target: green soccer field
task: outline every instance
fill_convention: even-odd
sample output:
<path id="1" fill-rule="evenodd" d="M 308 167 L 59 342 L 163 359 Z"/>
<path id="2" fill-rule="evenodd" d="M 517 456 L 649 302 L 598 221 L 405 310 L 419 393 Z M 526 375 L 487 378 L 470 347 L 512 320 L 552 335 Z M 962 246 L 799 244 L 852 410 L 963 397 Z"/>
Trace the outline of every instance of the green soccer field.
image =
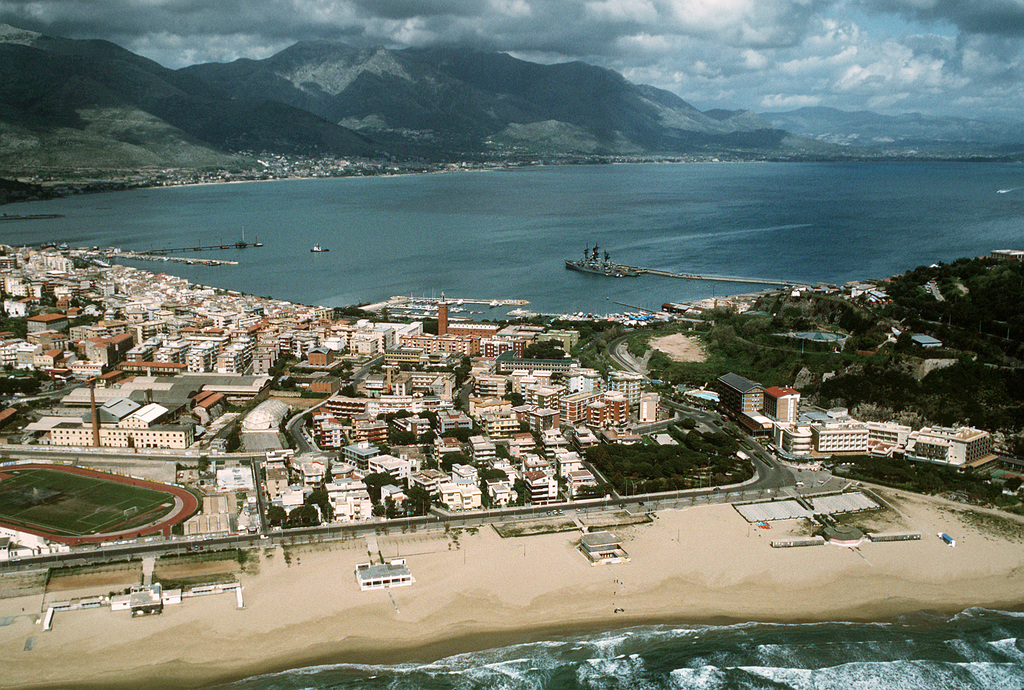
<path id="1" fill-rule="evenodd" d="M 130 528 L 136 525 L 148 523 L 168 513 L 174 505 L 174 497 L 168 493 L 101 478 L 81 475 L 55 469 L 32 468 L 26 469 L 11 468 L 0 471 L 0 495 L 0 519 L 16 527 L 20 525 L 63 536 L 80 536 Z"/>

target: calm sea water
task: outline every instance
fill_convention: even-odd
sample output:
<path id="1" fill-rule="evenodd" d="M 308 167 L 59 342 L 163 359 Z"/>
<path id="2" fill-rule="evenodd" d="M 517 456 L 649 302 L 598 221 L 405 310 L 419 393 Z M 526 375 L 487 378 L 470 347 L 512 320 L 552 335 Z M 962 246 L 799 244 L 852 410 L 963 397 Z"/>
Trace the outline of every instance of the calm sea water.
<path id="1" fill-rule="evenodd" d="M 219 687 L 223 690 L 374 689 L 424 690 L 494 688 L 553 690 L 586 689 L 674 689 L 690 688 L 778 690 L 903 690 L 932 688 L 993 690 L 1024 687 L 1024 615 L 972 608 L 952 618 L 921 614 L 882 624 L 829 623 L 796 625 L 748 624 L 729 626 L 651 626 L 535 642 L 443 658 L 434 662 L 391 665 L 329 664 L 256 677 Z"/>
<path id="2" fill-rule="evenodd" d="M 137 250 L 237 241 L 241 236 L 266 243 L 264 248 L 196 254 L 240 261 L 238 266 L 211 268 L 168 263 L 137 265 L 183 276 L 200 283 L 326 306 L 378 301 L 396 294 L 528 299 L 536 312 L 626 311 L 622 304 L 651 308 L 662 303 L 756 290 L 757 286 L 686 281 L 656 277 L 613 279 L 565 271 L 563 259 L 579 257 L 584 246 L 599 245 L 621 263 L 679 271 L 814 282 L 888 276 L 924 264 L 989 253 L 990 249 L 1024 246 L 1024 165 L 1009 164 L 931 163 L 846 163 L 790 164 L 731 163 L 727 164 L 576 166 L 400 177 L 311 180 L 144 190 L 7 206 L 7 213 L 62 213 L 62 219 L 5 223 L 0 226 L 0 242 L 18 244 L 52 240 L 78 246 L 118 246 Z M 315 242 L 330 248 L 330 253 L 309 253 Z"/>

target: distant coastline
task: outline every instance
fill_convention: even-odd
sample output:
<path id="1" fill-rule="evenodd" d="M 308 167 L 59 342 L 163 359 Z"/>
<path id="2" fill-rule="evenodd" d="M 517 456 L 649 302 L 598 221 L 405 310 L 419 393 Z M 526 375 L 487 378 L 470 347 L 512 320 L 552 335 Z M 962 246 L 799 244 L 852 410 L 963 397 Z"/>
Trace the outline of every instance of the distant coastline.
<path id="1" fill-rule="evenodd" d="M 544 155 L 522 160 L 501 160 L 468 162 L 455 160 L 429 165 L 410 162 L 388 164 L 378 161 L 361 162 L 352 170 L 320 175 L 297 174 L 268 177 L 244 177 L 240 179 L 208 179 L 228 175 L 262 175 L 260 168 L 254 167 L 246 171 L 217 170 L 213 171 L 180 170 L 182 177 L 201 177 L 192 181 L 165 182 L 162 173 L 143 180 L 126 179 L 147 174 L 147 169 L 121 171 L 119 175 L 105 178 L 97 172 L 89 181 L 78 181 L 74 178 L 56 178 L 41 182 L 23 181 L 39 176 L 25 171 L 0 171 L 0 205 L 65 198 L 70 196 L 135 190 L 290 180 L 366 177 L 389 177 L 460 172 L 482 172 L 494 170 L 509 170 L 527 167 L 632 164 L 757 163 L 943 162 L 1000 163 L 1019 161 L 1015 156 L 966 154 L 959 156 L 951 154 L 918 154 L 894 153 L 875 155 L 860 150 L 848 156 L 791 155 L 758 155 L 744 156 L 730 153 L 692 155 L 649 155 L 627 156 L 586 155 L 574 156 Z M 293 160 L 304 165 L 311 162 L 330 163 L 335 159 L 314 159 L 298 157 Z"/>

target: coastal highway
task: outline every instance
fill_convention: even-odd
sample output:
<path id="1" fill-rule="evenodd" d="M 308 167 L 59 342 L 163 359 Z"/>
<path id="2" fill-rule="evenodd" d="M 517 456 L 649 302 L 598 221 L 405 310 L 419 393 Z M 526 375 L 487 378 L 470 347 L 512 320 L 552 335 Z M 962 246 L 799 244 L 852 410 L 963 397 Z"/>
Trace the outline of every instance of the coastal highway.
<path id="1" fill-rule="evenodd" d="M 547 505 L 452 513 L 435 509 L 430 515 L 415 517 L 282 530 L 270 530 L 264 525 L 261 534 L 165 538 L 157 536 L 75 548 L 71 552 L 23 558 L 0 563 L 0 573 L 31 568 L 72 566 L 119 561 L 149 556 L 182 555 L 191 553 L 362 538 L 366 535 L 449 529 L 498 523 L 542 519 L 571 519 L 573 515 L 607 511 L 626 511 L 636 513 L 723 503 L 733 503 L 769 499 L 785 491 L 806 495 L 837 490 L 846 483 L 822 473 L 823 479 L 815 482 L 812 476 L 805 477 L 807 488 L 793 491 L 796 481 L 790 471 L 776 461 L 752 440 L 743 444 L 751 454 L 757 473 L 756 478 L 746 484 L 643 495 L 599 499 Z M 692 415 L 701 423 L 715 424 L 715 414 L 693 410 Z"/>
<path id="2" fill-rule="evenodd" d="M 776 490 L 789 486 L 795 486 L 796 480 L 790 470 L 780 463 L 757 442 L 745 433 L 733 434 L 744 450 L 753 459 L 757 473 L 757 480 L 750 486 L 758 490 Z M 717 413 L 706 411 L 697 407 L 665 398 L 661 403 L 676 411 L 676 416 L 692 417 L 705 430 L 715 433 L 730 433 L 722 424 L 722 419 Z M 643 365 L 624 350 L 624 345 L 632 334 L 628 333 L 609 342 L 606 348 L 607 357 L 616 365 L 625 370 L 646 375 Z M 644 428 L 648 432 L 661 425 L 667 426 L 675 420 L 667 420 Z"/>
<path id="3" fill-rule="evenodd" d="M 378 535 L 484 526 L 488 524 L 543 519 L 567 520 L 576 514 L 586 515 L 594 512 L 626 510 L 631 513 L 640 514 L 666 509 L 757 500 L 769 497 L 772 492 L 751 486 L 719 490 L 706 489 L 612 499 L 601 499 L 543 506 L 520 507 L 449 514 L 436 513 L 426 516 L 270 531 L 263 534 L 193 537 L 149 537 L 74 548 L 71 552 L 28 557 L 0 562 L 0 573 L 41 568 L 68 567 L 138 559 L 148 556 L 170 556 L 248 548 L 279 546 L 361 538 L 369 534 Z"/>
<path id="4" fill-rule="evenodd" d="M 78 547 L 68 553 L 23 558 L 16 561 L 0 562 L 0 572 L 16 569 L 69 566 L 108 562 L 148 556 L 179 555 L 203 551 L 213 551 L 359 538 L 366 535 L 466 527 L 521 520 L 548 519 L 570 519 L 576 513 L 611 511 L 645 512 L 718 503 L 732 503 L 768 499 L 784 491 L 793 491 L 797 481 L 790 470 L 777 461 L 756 442 L 745 435 L 738 435 L 737 439 L 751 458 L 756 471 L 755 479 L 741 485 L 695 489 L 657 494 L 621 496 L 568 503 L 455 513 L 435 509 L 427 516 L 269 531 L 264 523 L 260 534 L 213 537 L 151 537 L 87 547 Z M 722 432 L 721 419 L 717 414 L 682 403 L 666 401 L 678 414 L 691 417 L 709 431 Z M 825 479 L 809 476 L 804 478 L 807 488 L 797 490 L 802 494 L 837 490 L 842 484 L 824 475 Z M 297 440 L 306 441 L 300 425 L 308 410 L 289 419 L 287 433 Z M 37 456 L 54 453 L 40 449 L 18 454 Z M 252 457 L 258 469 L 262 457 Z M 137 455 L 125 453 L 126 458 L 137 459 Z"/>

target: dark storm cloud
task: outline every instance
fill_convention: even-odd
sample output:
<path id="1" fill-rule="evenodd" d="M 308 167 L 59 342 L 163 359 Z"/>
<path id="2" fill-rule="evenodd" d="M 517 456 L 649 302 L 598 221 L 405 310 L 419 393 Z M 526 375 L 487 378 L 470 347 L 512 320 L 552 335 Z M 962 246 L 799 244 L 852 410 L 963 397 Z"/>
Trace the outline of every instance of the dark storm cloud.
<path id="1" fill-rule="evenodd" d="M 897 13 L 918 21 L 939 22 L 947 22 L 964 32 L 972 34 L 1024 37 L 1024 3 L 1020 0 L 864 0 L 864 6 L 872 10 Z"/>

